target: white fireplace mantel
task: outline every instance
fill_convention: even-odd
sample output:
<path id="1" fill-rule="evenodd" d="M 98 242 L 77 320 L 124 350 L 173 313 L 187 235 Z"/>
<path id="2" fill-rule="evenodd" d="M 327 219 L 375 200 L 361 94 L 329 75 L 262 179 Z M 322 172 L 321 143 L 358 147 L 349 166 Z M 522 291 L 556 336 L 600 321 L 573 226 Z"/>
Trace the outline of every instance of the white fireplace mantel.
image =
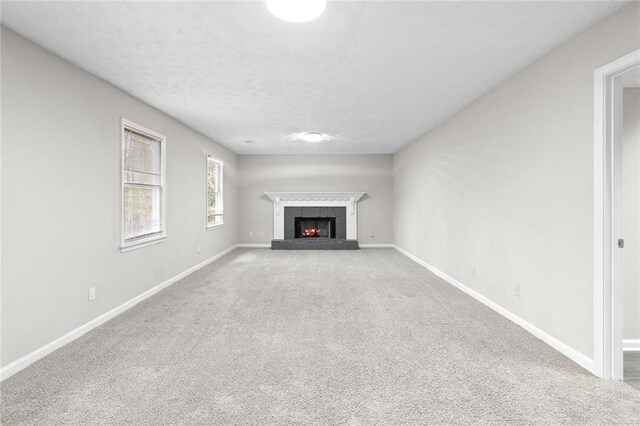
<path id="1" fill-rule="evenodd" d="M 273 201 L 274 205 L 274 239 L 284 239 L 284 207 L 346 207 L 347 216 L 346 221 L 346 238 L 352 240 L 357 240 L 357 202 L 367 193 L 363 192 L 265 192 L 265 195 Z"/>

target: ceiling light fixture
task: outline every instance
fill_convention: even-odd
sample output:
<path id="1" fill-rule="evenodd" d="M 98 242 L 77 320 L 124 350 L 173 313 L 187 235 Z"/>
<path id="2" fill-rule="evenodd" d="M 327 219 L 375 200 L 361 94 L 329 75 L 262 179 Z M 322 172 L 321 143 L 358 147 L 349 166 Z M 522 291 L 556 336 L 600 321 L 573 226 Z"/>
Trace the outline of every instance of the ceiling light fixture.
<path id="1" fill-rule="evenodd" d="M 273 15 L 285 21 L 289 22 L 298 23 L 311 21 L 317 18 L 323 14 L 327 6 L 327 0 L 266 0 L 266 7 Z"/>
<path id="2" fill-rule="evenodd" d="M 325 135 L 319 132 L 309 132 L 302 134 L 301 139 L 306 142 L 311 143 L 316 143 L 321 142 L 325 139 Z"/>

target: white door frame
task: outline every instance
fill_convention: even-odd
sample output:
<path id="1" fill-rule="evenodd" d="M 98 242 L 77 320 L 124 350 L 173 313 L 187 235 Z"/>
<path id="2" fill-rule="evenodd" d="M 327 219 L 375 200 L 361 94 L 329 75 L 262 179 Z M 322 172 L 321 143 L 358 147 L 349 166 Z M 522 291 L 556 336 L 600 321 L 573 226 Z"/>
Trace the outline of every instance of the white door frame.
<path id="1" fill-rule="evenodd" d="M 622 305 L 621 254 L 617 246 L 619 238 L 623 238 L 621 234 L 621 207 L 622 113 L 622 90 L 615 82 L 617 77 L 640 65 L 640 49 L 597 69 L 594 73 L 594 312 L 594 374 L 604 379 L 623 380 L 622 353 L 623 346 L 622 333 Z"/>

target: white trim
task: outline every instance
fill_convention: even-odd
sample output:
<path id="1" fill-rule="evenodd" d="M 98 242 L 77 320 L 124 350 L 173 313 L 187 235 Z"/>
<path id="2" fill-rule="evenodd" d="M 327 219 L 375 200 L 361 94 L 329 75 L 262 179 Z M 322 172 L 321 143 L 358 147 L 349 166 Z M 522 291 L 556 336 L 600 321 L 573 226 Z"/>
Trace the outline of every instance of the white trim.
<path id="1" fill-rule="evenodd" d="M 623 351 L 640 351 L 640 339 L 625 339 L 623 342 Z"/>
<path id="2" fill-rule="evenodd" d="M 429 270 L 435 275 L 477 300 L 496 312 L 520 326 L 533 335 L 561 353 L 588 371 L 593 373 L 594 364 L 593 360 L 580 352 L 574 349 L 530 323 L 510 311 L 470 288 L 407 251 L 395 245 L 395 249 L 410 259 Z"/>
<path id="3" fill-rule="evenodd" d="M 290 200 L 299 200 L 303 201 L 312 200 L 350 200 L 353 202 L 357 202 L 360 198 L 366 194 L 366 192 L 265 192 L 264 194 L 274 201 L 279 197 L 281 201 Z"/>
<path id="4" fill-rule="evenodd" d="M 166 236 L 155 237 L 152 239 L 144 240 L 120 248 L 120 253 L 124 253 L 157 244 L 161 243 L 165 241 L 167 237 Z"/>
<path id="5" fill-rule="evenodd" d="M 616 245 L 617 239 L 622 237 L 619 232 L 618 207 L 620 200 L 619 191 L 616 187 L 616 173 L 620 172 L 620 167 L 616 167 L 616 163 L 620 161 L 620 151 L 615 142 L 619 133 L 615 121 L 620 104 L 616 102 L 614 79 L 634 67 L 640 65 L 640 50 L 636 50 L 594 71 L 594 265 L 594 325 L 594 375 L 606 379 L 621 380 L 623 375 L 622 366 L 622 343 L 621 324 L 622 302 L 622 282 L 618 279 L 621 262 Z"/>
<path id="6" fill-rule="evenodd" d="M 26 355 L 16 360 L 4 367 L 0 369 L 0 381 L 4 380 L 58 349 L 111 319 L 183 278 L 201 268 L 213 262 L 234 250 L 237 247 L 234 245 L 220 253 L 186 270 L 120 305 L 62 336 Z"/>
<path id="7" fill-rule="evenodd" d="M 265 243 L 243 243 L 241 244 L 237 244 L 237 247 L 242 248 L 270 248 L 271 246 L 271 244 Z"/>
<path id="8" fill-rule="evenodd" d="M 121 133 L 120 148 L 120 248 L 122 253 L 149 246 L 167 239 L 166 202 L 166 136 L 139 124 L 138 124 L 121 116 L 121 124 L 120 129 Z M 125 154 L 124 150 L 125 132 L 125 128 L 129 128 L 149 135 L 149 136 L 160 140 L 161 156 L 160 211 L 160 231 L 147 238 L 127 242 L 124 235 L 124 190 L 125 186 L 124 177 L 124 158 Z"/>
<path id="9" fill-rule="evenodd" d="M 206 227 L 206 231 L 210 231 L 221 227 L 224 225 L 224 218 L 223 221 L 219 223 L 212 225 Z M 208 220 L 208 215 L 207 218 Z"/>

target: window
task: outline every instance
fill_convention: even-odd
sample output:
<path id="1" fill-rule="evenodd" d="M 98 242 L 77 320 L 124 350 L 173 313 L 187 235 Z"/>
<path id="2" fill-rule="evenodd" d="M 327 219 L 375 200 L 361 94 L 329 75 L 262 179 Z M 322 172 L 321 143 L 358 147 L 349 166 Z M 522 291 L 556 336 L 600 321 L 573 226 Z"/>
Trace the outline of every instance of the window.
<path id="1" fill-rule="evenodd" d="M 165 181 L 165 137 L 127 120 L 122 119 L 122 237 L 121 248 L 124 252 L 128 248 L 144 246 L 161 241 L 165 238 L 165 195 L 164 191 Z"/>
<path id="2" fill-rule="evenodd" d="M 223 162 L 215 159 L 208 155 L 207 160 L 207 228 L 215 227 L 223 224 Z"/>

